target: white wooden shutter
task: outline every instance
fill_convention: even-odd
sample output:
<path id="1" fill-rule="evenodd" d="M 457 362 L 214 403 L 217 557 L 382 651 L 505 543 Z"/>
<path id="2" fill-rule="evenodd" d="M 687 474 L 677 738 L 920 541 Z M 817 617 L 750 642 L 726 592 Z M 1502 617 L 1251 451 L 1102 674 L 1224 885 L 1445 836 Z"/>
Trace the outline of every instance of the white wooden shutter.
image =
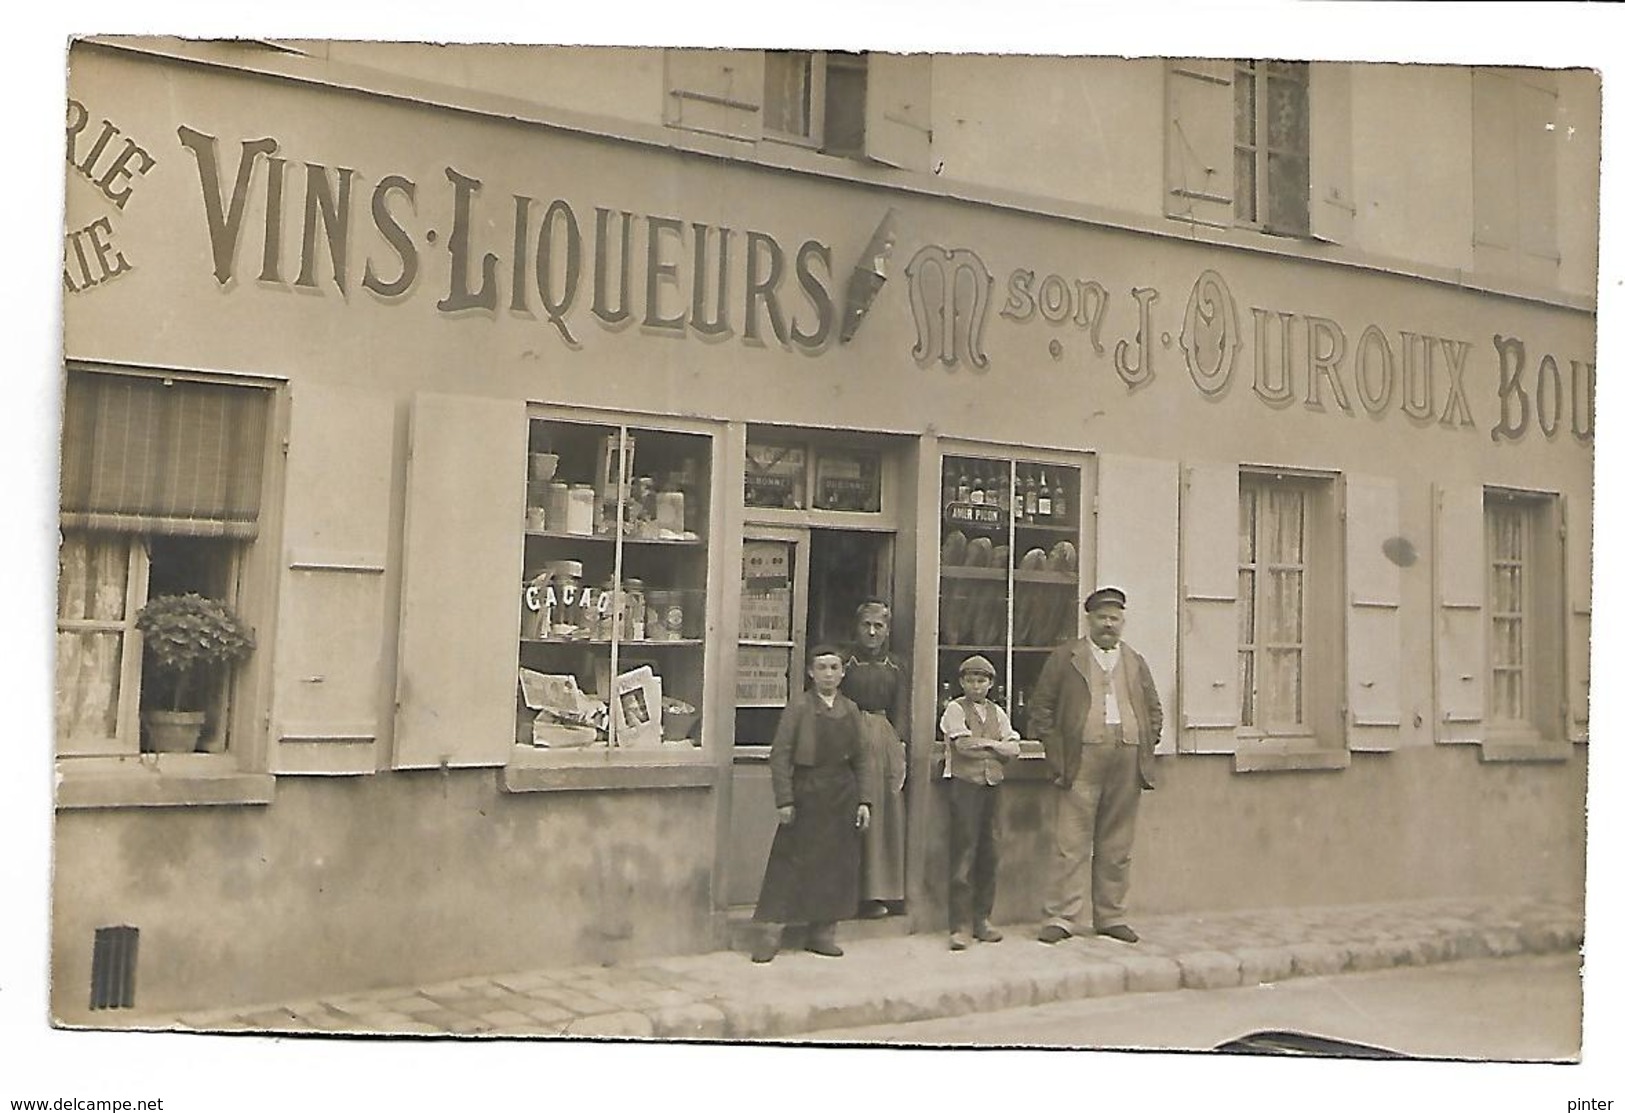
<path id="1" fill-rule="evenodd" d="M 522 402 L 420 393 L 413 402 L 407 475 L 394 767 L 498 765 L 505 760 L 514 739 L 526 473 L 526 412 Z"/>
<path id="2" fill-rule="evenodd" d="M 1510 122 L 1516 116 L 1516 97 L 1514 85 L 1508 78 L 1489 69 L 1472 70 L 1472 187 L 1473 243 L 1481 268 L 1490 259 L 1505 269 L 1517 244 L 1517 175 L 1508 169 L 1515 166 L 1516 148 Z"/>
<path id="3" fill-rule="evenodd" d="M 374 392 L 296 382 L 290 390 L 291 413 L 284 508 L 284 558 L 273 663 L 271 771 L 278 773 L 368 773 L 377 770 L 380 709 L 389 699 L 384 671 L 386 555 L 389 544 L 391 485 L 395 461 L 395 408 L 391 400 Z"/>
<path id="4" fill-rule="evenodd" d="M 1128 599 L 1126 639 L 1149 664 L 1164 712 L 1164 730 L 1158 752 L 1174 752 L 1174 709 L 1178 707 L 1176 682 L 1179 471 L 1176 462 L 1128 456 L 1104 455 L 1098 457 L 1095 584 L 1122 587 Z"/>
<path id="5" fill-rule="evenodd" d="M 1396 481 L 1386 478 L 1348 474 L 1345 481 L 1345 556 L 1348 593 L 1346 623 L 1346 728 L 1349 749 L 1359 751 L 1387 751 L 1396 747 L 1402 723 L 1401 690 L 1400 570 L 1383 552 L 1383 543 L 1399 533 L 1399 493 Z"/>
<path id="6" fill-rule="evenodd" d="M 1588 492 L 1580 496 L 1564 496 L 1560 503 L 1564 526 L 1567 613 L 1566 634 L 1567 639 L 1566 670 L 1567 735 L 1571 742 L 1589 742 L 1590 662 L 1592 555 L 1592 494 Z"/>
<path id="7" fill-rule="evenodd" d="M 1239 518 L 1239 473 L 1234 464 L 1202 464 L 1185 467 L 1180 498 L 1180 541 L 1181 624 L 1179 643 L 1179 748 L 1193 752 L 1231 753 L 1235 750 L 1241 695 L 1238 689 L 1237 561 Z"/>
<path id="8" fill-rule="evenodd" d="M 1310 209 L 1311 231 L 1315 238 L 1332 243 L 1349 243 L 1353 235 L 1356 210 L 1352 185 L 1352 125 L 1351 66 L 1345 62 L 1310 63 L 1309 93 L 1310 109 Z"/>
<path id="9" fill-rule="evenodd" d="M 867 55 L 864 152 L 871 159 L 895 167 L 923 171 L 929 169 L 931 149 L 931 57 L 927 54 L 902 55 L 871 53 Z"/>
<path id="10" fill-rule="evenodd" d="M 665 95 L 664 122 L 670 126 L 737 139 L 759 140 L 762 133 L 761 105 L 765 78 L 765 58 L 761 51 L 682 49 L 665 50 Z"/>
<path id="11" fill-rule="evenodd" d="M 1230 60 L 1172 59 L 1167 62 L 1165 85 L 1165 212 L 1169 217 L 1226 228 L 1233 222 L 1234 170 L 1234 62 Z"/>
<path id="12" fill-rule="evenodd" d="M 1532 273 L 1548 275 L 1555 280 L 1555 272 L 1541 265 L 1554 266 L 1560 257 L 1557 230 L 1557 196 L 1558 100 L 1554 76 L 1537 70 L 1522 71 L 1516 86 L 1516 132 L 1514 140 L 1516 162 L 1519 245 L 1525 254 L 1540 261 Z"/>
<path id="13" fill-rule="evenodd" d="M 1481 486 L 1435 487 L 1435 527 L 1436 671 L 1438 742 L 1482 742 L 1484 737 L 1488 669 L 1484 605 L 1486 580 L 1483 493 Z"/>

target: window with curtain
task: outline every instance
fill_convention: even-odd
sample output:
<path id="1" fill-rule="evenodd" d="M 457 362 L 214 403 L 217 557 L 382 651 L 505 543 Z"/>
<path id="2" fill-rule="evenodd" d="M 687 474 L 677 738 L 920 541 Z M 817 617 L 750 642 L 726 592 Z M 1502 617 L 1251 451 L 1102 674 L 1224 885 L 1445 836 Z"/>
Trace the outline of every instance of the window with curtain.
<path id="1" fill-rule="evenodd" d="M 66 381 L 62 451 L 55 705 L 59 751 L 65 754 L 132 753 L 141 749 L 138 712 L 143 675 L 134 618 L 151 593 L 196 591 L 231 601 L 233 575 L 242 550 L 257 535 L 271 390 L 182 378 L 70 369 Z M 223 742 L 223 693 L 216 701 L 209 730 L 216 749 Z"/>
<path id="2" fill-rule="evenodd" d="M 1527 501 L 1492 502 L 1486 509 L 1489 545 L 1491 660 L 1490 716 L 1493 721 L 1510 725 L 1530 722 L 1527 664 L 1529 657 L 1529 565 L 1531 553 L 1532 513 Z"/>
<path id="3" fill-rule="evenodd" d="M 1267 733 L 1288 733 L 1305 731 L 1305 597 L 1310 489 L 1306 485 L 1272 476 L 1242 475 L 1240 484 L 1238 578 L 1238 666 L 1241 726 Z"/>

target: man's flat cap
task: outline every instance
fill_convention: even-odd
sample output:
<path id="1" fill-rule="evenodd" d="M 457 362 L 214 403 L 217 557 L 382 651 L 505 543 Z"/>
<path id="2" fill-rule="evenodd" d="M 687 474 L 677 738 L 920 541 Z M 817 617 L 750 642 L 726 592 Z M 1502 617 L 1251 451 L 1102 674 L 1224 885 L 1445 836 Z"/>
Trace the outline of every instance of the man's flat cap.
<path id="1" fill-rule="evenodd" d="M 1085 612 L 1092 612 L 1106 606 L 1126 607 L 1126 595 L 1121 589 L 1114 587 L 1102 587 L 1089 594 L 1085 601 Z"/>

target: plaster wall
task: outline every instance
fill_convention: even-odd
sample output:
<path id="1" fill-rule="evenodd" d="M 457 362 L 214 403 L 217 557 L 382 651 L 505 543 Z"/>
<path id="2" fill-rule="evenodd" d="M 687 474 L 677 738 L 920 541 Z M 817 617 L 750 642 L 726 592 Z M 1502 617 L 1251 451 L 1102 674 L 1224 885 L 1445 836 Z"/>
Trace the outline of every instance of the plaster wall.
<path id="1" fill-rule="evenodd" d="M 52 1014 L 69 1022 L 88 1016 L 92 939 L 96 927 L 125 924 L 141 929 L 136 999 L 140 1008 L 167 1009 L 288 1000 L 343 989 L 429 983 L 473 973 L 613 962 L 648 955 L 699 952 L 712 947 L 710 874 L 715 835 L 712 797 L 704 790 L 505 794 L 492 771 L 377 774 L 358 778 L 283 779 L 271 806 L 75 810 L 61 813 L 56 829 L 52 935 Z"/>
<path id="2" fill-rule="evenodd" d="M 993 55 L 936 55 L 932 61 L 933 168 L 948 179 L 1089 204 L 1149 218 L 1161 218 L 1163 196 L 1163 63 L 1156 59 L 1028 57 Z"/>
<path id="3" fill-rule="evenodd" d="M 186 1009 L 275 1001 L 384 985 L 424 984 L 478 973 L 623 961 L 641 956 L 704 951 L 714 945 L 709 881 L 714 815 L 707 791 L 503 794 L 489 772 L 393 774 L 342 780 L 284 780 L 270 808 L 120 809 L 63 813 L 57 827 L 57 860 L 73 863 L 74 875 L 56 887 L 53 912 L 53 1015 L 70 1022 L 88 1021 L 90 945 L 95 927 L 126 923 L 142 929 L 136 1000 L 143 1009 Z M 1228 757 L 1159 758 L 1160 788 L 1142 798 L 1130 907 L 1151 913 L 1495 895 L 1577 900 L 1583 895 L 1585 749 L 1559 764 L 1480 765 L 1474 747 L 1357 755 L 1351 768 L 1335 773 L 1233 774 Z M 1018 778 L 1002 788 L 1005 836 L 997 915 L 1005 923 L 1031 922 L 1041 909 L 1048 847 L 1043 826 L 1048 785 Z M 946 920 L 946 834 L 942 784 L 930 781 L 935 835 L 922 856 L 926 899 L 914 929 L 935 930 Z"/>
<path id="4" fill-rule="evenodd" d="M 1353 175 L 1357 212 L 1354 223 L 1358 247 L 1377 255 L 1421 262 L 1466 272 L 1473 268 L 1472 70 L 1438 66 L 1386 64 L 1353 67 L 1351 81 Z"/>
<path id="5" fill-rule="evenodd" d="M 1578 747 L 1570 761 L 1552 764 L 1483 764 L 1474 747 L 1460 746 L 1355 755 L 1351 767 L 1337 772 L 1236 774 L 1227 755 L 1159 757 L 1159 788 L 1141 796 L 1129 902 L 1130 912 L 1154 913 L 1343 904 L 1476 896 L 1521 896 L 1580 902 L 1584 894 L 1586 750 Z M 1006 923 L 1032 922 L 1042 915 L 1049 842 L 1044 820 L 1053 788 L 1041 781 L 1017 780 L 1004 787 L 1004 843 L 996 914 Z M 938 851 L 932 889 L 935 918 L 946 923 L 946 854 Z"/>

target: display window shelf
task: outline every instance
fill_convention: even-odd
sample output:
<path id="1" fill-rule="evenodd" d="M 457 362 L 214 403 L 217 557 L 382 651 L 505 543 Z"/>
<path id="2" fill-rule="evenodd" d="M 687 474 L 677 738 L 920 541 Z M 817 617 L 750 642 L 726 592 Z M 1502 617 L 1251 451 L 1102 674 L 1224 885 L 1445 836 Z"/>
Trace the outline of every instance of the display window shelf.
<path id="1" fill-rule="evenodd" d="M 959 664 L 972 655 L 986 656 L 999 672 L 990 696 L 1009 712 L 1017 732 L 1025 730 L 1026 704 L 1047 654 L 1059 643 L 1078 635 L 1083 540 L 1083 469 L 1077 465 L 1006 455 L 944 455 L 942 462 L 939 537 L 940 550 L 937 661 L 938 709 L 957 694 Z"/>
<path id="2" fill-rule="evenodd" d="M 710 435 L 634 425 L 537 416 L 530 420 L 521 617 L 516 743 L 544 749 L 646 749 L 700 746 L 700 710 L 705 689 L 705 643 L 713 439 Z"/>

